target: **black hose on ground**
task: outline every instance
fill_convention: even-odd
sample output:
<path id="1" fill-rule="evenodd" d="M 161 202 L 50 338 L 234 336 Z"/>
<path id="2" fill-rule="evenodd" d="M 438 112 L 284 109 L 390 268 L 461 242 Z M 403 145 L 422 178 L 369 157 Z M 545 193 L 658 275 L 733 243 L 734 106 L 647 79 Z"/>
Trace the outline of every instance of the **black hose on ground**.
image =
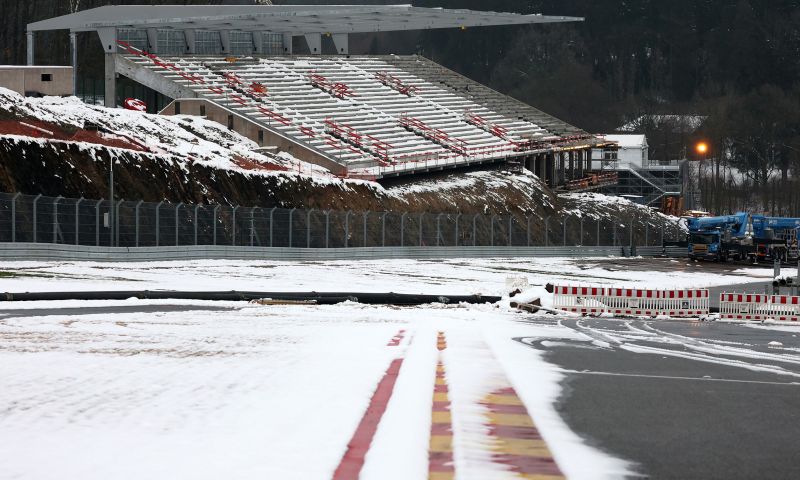
<path id="1" fill-rule="evenodd" d="M 132 298 L 145 299 L 196 300 L 225 301 L 248 301 L 265 299 L 294 302 L 314 302 L 318 304 L 335 304 L 351 301 L 363 304 L 412 306 L 435 303 L 450 304 L 466 303 L 471 304 L 496 303 L 500 301 L 501 297 L 474 295 L 463 296 L 402 294 L 392 293 L 331 293 L 309 292 L 244 292 L 238 291 L 216 292 L 140 291 L 88 291 L 84 292 L 41 292 L 5 293 L 0 296 L 0 302 L 27 301 L 99 300 L 124 300 Z"/>

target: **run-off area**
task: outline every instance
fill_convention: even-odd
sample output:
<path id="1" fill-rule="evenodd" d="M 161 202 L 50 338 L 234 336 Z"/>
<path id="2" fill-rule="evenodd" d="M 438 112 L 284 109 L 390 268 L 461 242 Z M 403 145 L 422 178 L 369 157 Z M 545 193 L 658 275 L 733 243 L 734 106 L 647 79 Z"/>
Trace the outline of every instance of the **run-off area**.
<path id="1" fill-rule="evenodd" d="M 441 360 L 446 372 L 453 423 L 453 459 L 458 478 L 516 478 L 509 465 L 492 460 L 499 453 L 490 431 L 487 396 L 512 385 L 564 473 L 577 478 L 593 478 L 587 467 L 610 479 L 625 470 L 625 464 L 586 446 L 564 426 L 553 407 L 561 374 L 540 359 L 540 353 L 511 339 L 519 335 L 577 337 L 569 329 L 553 325 L 529 325 L 518 323 L 518 314 L 490 306 L 399 309 L 352 304 L 326 307 L 291 306 L 265 307 L 227 303 L 130 301 L 126 302 L 83 302 L 81 315 L 60 315 L 45 303 L 27 304 L 26 309 L 0 312 L 0 422 L 0 478 L 235 478 L 330 479 L 340 463 L 382 377 L 395 358 L 404 359 L 391 396 L 366 455 L 360 478 L 426 479 L 437 363 Z M 437 349 L 439 332 L 447 337 L 447 349 Z M 569 461 L 577 455 L 585 460 Z"/>
<path id="2" fill-rule="evenodd" d="M 540 478 L 604 479 L 638 474 L 658 478 L 744 478 L 757 472 L 792 473 L 793 460 L 780 449 L 793 448 L 800 389 L 800 328 L 707 322 L 594 319 L 520 313 L 504 304 L 374 308 L 350 302 L 335 306 L 266 306 L 221 302 L 131 300 L 9 303 L 0 305 L 0 478 L 44 479 L 239 478 L 331 479 L 352 457 L 362 479 L 464 478 L 469 479 Z M 508 276 L 525 276 L 536 289 L 551 281 L 646 287 L 709 287 L 762 280 L 772 272 L 654 259 L 489 259 L 485 260 L 325 262 L 170 262 L 145 264 L 23 263 L 3 265 L 0 291 L 127 290 L 137 289 L 246 290 L 394 291 L 404 293 L 502 295 Z M 379 387 L 391 377 L 392 391 Z"/>

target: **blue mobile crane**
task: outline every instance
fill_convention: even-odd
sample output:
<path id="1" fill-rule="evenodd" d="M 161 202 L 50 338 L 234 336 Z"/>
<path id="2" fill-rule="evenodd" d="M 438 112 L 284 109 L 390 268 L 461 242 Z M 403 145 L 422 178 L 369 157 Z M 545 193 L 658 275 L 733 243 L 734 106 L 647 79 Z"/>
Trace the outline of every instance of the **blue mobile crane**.
<path id="1" fill-rule="evenodd" d="M 745 212 L 739 212 L 734 215 L 711 217 L 689 218 L 687 224 L 689 230 L 688 255 L 691 260 L 700 260 L 725 261 L 729 259 L 742 260 L 750 256 L 753 251 L 752 239 L 749 233 L 750 221 L 750 215 Z"/>
<path id="2" fill-rule="evenodd" d="M 755 215 L 752 218 L 753 242 L 755 249 L 755 255 L 758 260 L 773 260 L 778 259 L 784 262 L 796 261 L 800 255 L 798 251 L 798 232 L 800 232 L 800 218 L 770 217 Z"/>

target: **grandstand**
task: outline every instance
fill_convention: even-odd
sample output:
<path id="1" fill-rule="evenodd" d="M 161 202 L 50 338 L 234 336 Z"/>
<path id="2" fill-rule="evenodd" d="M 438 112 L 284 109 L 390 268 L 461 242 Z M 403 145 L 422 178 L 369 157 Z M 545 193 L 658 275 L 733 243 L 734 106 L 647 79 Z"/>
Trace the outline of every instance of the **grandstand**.
<path id="1" fill-rule="evenodd" d="M 116 103 L 115 76 L 119 73 L 174 100 L 161 113 L 205 115 L 265 145 L 275 146 L 306 161 L 317 163 L 342 176 L 375 179 L 513 160 L 522 163 L 553 187 L 583 177 L 591 168 L 591 149 L 604 146 L 605 141 L 520 102 L 481 85 L 420 56 L 362 56 L 349 54 L 348 32 L 571 21 L 579 19 L 458 10 L 426 9 L 404 6 L 376 7 L 203 7 L 207 16 L 172 18 L 178 13 L 153 7 L 105 7 L 30 25 L 29 32 L 67 26 L 72 30 L 97 29 L 106 51 L 107 102 Z M 332 36 L 338 55 L 322 55 L 322 34 L 308 34 L 308 12 Z M 295 35 L 306 40 L 310 54 L 293 56 Z M 199 27 L 219 28 L 215 37 Z"/>

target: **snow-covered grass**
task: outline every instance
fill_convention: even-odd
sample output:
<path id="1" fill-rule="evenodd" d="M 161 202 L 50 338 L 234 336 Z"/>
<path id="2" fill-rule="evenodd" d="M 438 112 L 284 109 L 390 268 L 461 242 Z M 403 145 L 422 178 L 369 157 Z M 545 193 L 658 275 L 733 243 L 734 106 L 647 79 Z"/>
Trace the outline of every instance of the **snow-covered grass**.
<path id="1" fill-rule="evenodd" d="M 454 417 L 475 415 L 475 400 L 493 391 L 497 374 L 516 369 L 526 375 L 512 375 L 512 381 L 565 472 L 572 478 L 616 478 L 627 470 L 626 464 L 589 447 L 565 427 L 552 405 L 559 392 L 560 372 L 542 361 L 538 353 L 511 340 L 511 336 L 573 338 L 573 331 L 559 326 L 536 326 L 514 322 L 518 314 L 489 306 L 398 309 L 347 304 L 328 307 L 269 307 L 224 303 L 193 302 L 170 302 L 202 309 L 188 312 L 93 313 L 92 307 L 110 306 L 109 302 L 84 302 L 82 313 L 14 318 L 12 312 L 0 310 L 0 452 L 0 478 L 44 479 L 233 478 L 330 479 L 377 383 L 391 359 L 400 354 L 406 357 L 390 405 L 377 433 L 361 479 L 422 479 L 427 477 L 427 449 L 438 330 L 448 334 L 448 356 L 445 360 L 451 385 Z M 488 442 L 469 443 L 463 435 L 456 446 L 461 478 L 485 478 L 478 473 L 493 469 Z M 409 333 L 399 349 L 385 346 L 400 327 Z M 495 355 L 475 356 L 475 345 L 489 343 Z M 165 302 L 113 302 L 118 306 L 161 305 Z M 37 307 L 54 306 L 49 302 L 36 302 Z"/>
<path id="2" fill-rule="evenodd" d="M 66 262 L 4 262 L 0 267 L 0 292 L 96 290 L 165 290 L 222 291 L 235 290 L 258 291 L 326 291 L 501 295 L 505 293 L 505 282 L 508 277 L 525 277 L 531 285 L 543 285 L 553 282 L 573 284 L 599 284 L 626 287 L 643 287 L 664 288 L 703 287 L 763 280 L 765 269 L 743 268 L 731 273 L 714 270 L 715 264 L 694 263 L 683 260 L 604 258 L 582 259 L 554 258 L 521 258 L 513 259 L 391 260 L 312 262 L 246 261 L 207 260 L 198 261 L 128 263 Z"/>

